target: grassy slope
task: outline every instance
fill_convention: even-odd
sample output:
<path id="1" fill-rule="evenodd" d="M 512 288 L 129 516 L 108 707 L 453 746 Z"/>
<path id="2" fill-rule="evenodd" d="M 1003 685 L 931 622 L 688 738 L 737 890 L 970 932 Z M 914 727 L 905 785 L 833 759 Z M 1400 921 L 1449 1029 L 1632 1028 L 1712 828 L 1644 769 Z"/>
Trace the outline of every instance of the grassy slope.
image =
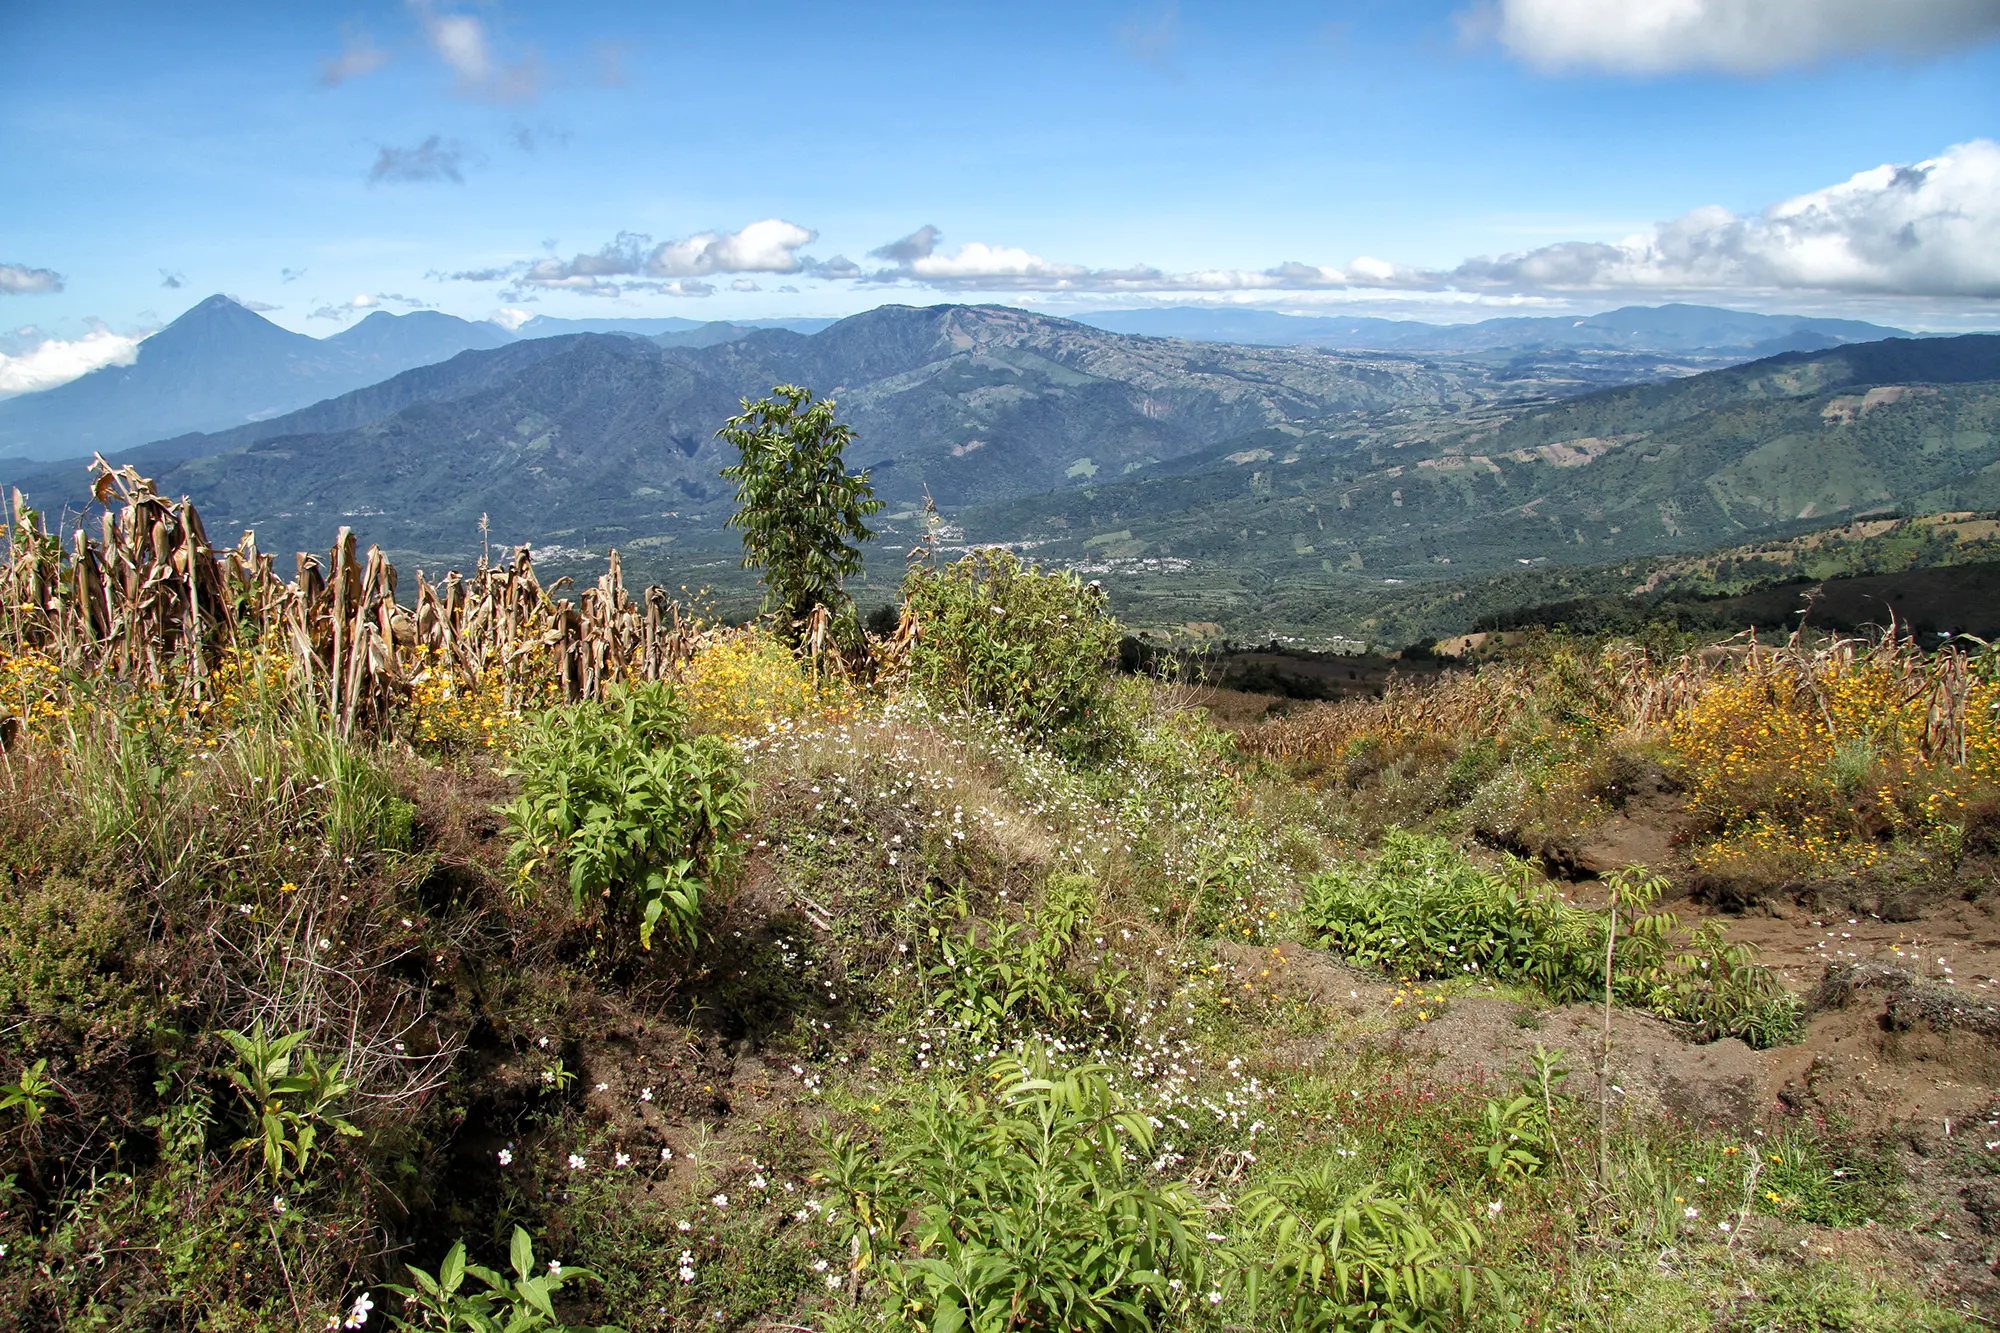
<path id="1" fill-rule="evenodd" d="M 1217 1306 L 1192 1292 L 1155 1313 L 1152 1326 L 1211 1330 L 1252 1322 L 1238 1272 L 1269 1254 L 1226 1201 L 1292 1171 L 1327 1168 L 1343 1189 L 1380 1177 L 1419 1180 L 1483 1222 L 1486 1249 L 1529 1327 L 1673 1329 L 1722 1321 L 1728 1327 L 1960 1328 L 1870 1261 L 1797 1260 L 1801 1239 L 1846 1236 L 1802 1219 L 1903 1215 L 1869 1142 L 1798 1131 L 1815 1170 L 1865 1171 L 1874 1194 L 1789 1195 L 1738 1244 L 1712 1226 L 1739 1202 L 1727 1135 L 1638 1117 L 1619 1127 L 1617 1185 L 1601 1200 L 1577 1159 L 1507 1185 L 1478 1165 L 1488 1086 L 1434 1081 L 1394 1052 L 1423 1025 L 1408 1009 L 1346 1019 L 1253 960 L 1294 930 L 1300 877 L 1355 850 L 1381 821 L 1430 818 L 1439 777 L 1404 769 L 1326 793 L 1241 769 L 1196 718 L 1135 694 L 1131 745 L 1108 767 L 1076 770 L 980 721 L 905 702 L 870 722 L 780 735 L 752 751 L 758 797 L 748 878 L 710 904 L 707 948 L 621 962 L 553 879 L 514 890 L 492 805 L 507 789 L 475 751 L 443 764 L 281 722 L 271 699 L 191 732 L 155 729 L 145 752 L 78 713 L 86 743 L 64 762 L 17 753 L 0 778 L 0 908 L 9 1012 L 7 1071 L 44 1057 L 60 1089 L 34 1126 L 9 1112 L 3 1142 L 13 1165 L 0 1289 L 24 1326 L 308 1328 L 410 1259 L 432 1266 L 453 1234 L 496 1263 L 509 1225 L 532 1228 L 541 1253 L 603 1274 L 568 1311 L 637 1328 L 856 1327 L 857 1309 L 825 1280 L 847 1250 L 805 1200 L 838 1209 L 816 1133 L 830 1125 L 893 1148 L 934 1096 L 980 1080 L 990 1052 L 1036 1032 L 1112 1058 L 1122 1091 L 1165 1118 L 1170 1168 L 1206 1201 Z M 359 1140 L 329 1140 L 317 1169 L 272 1187 L 231 1143 L 247 1126 L 216 1031 L 263 1014 L 336 1053 L 354 1031 L 366 1035 Z M 1087 875 L 1089 912 L 1026 993 L 1004 984 L 1019 957 L 980 950 L 998 928 L 1058 929 L 1045 914 L 1058 874 Z M 1439 988 L 1438 1011 L 1536 998 L 1461 980 Z M 1589 1102 L 1562 1102 L 1560 1133 L 1588 1137 Z M 964 996 L 1001 999 L 999 1017 L 971 1025 Z M 1484 1303 L 1465 1327 L 1501 1327 L 1501 1307 Z"/>

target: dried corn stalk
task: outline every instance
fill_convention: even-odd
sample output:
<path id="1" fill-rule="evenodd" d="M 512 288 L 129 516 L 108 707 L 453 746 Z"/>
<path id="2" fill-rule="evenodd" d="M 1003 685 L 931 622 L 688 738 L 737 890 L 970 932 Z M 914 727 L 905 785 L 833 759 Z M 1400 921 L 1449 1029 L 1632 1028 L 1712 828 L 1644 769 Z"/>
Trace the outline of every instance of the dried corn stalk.
<path id="1" fill-rule="evenodd" d="M 538 582 L 525 546 L 506 563 L 430 582 L 419 575 L 412 606 L 398 603 L 398 571 L 376 547 L 360 555 L 353 530 L 342 527 L 326 557 L 298 554 L 293 579 L 282 580 L 249 531 L 232 549 L 215 552 L 192 502 L 165 499 L 130 466 L 114 468 L 99 457 L 92 497 L 105 506 L 94 533 L 82 522 L 71 535 L 71 551 L 16 490 L 12 498 L 7 556 L 0 572 L 7 646 L 43 652 L 71 671 L 178 690 L 198 699 L 226 654 L 278 635 L 312 696 L 348 727 L 386 728 L 409 695 L 411 677 L 426 665 L 451 670 L 468 688 L 497 677 L 514 703 L 545 697 L 551 683 L 564 700 L 598 697 L 612 681 L 669 677 L 690 657 L 699 636 L 664 590 L 649 586 L 636 601 L 628 592 L 615 551 L 604 574 L 573 602 Z"/>

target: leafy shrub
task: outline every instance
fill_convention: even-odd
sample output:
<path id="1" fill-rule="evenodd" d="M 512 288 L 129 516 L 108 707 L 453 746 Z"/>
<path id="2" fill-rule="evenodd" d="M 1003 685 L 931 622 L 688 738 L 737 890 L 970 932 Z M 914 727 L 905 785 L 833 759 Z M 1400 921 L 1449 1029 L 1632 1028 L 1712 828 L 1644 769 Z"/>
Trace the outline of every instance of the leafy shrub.
<path id="1" fill-rule="evenodd" d="M 767 399 L 742 400 L 743 413 L 729 419 L 717 434 L 738 447 L 740 463 L 723 468 L 721 475 L 737 483 L 736 510 L 728 524 L 743 531 L 744 567 L 761 569 L 767 588 L 766 608 L 782 613 L 787 630 L 797 626 L 819 606 L 838 612 L 850 606 L 841 585 L 844 577 L 861 571 L 863 560 L 859 544 L 875 535 L 863 521 L 883 507 L 869 485 L 869 472 L 846 473 L 843 452 L 854 436 L 851 427 L 834 419 L 834 399 L 815 400 L 809 388 L 778 384 Z"/>
<path id="2" fill-rule="evenodd" d="M 0 1011 L 78 1029 L 92 1027 L 121 1028 L 138 1000 L 122 974 L 122 956 L 129 946 L 131 906 L 125 895 L 109 887 L 55 874 L 46 878 L 23 878 L 10 884 L 0 877 Z"/>
<path id="3" fill-rule="evenodd" d="M 272 1038 L 259 1020 L 248 1034 L 228 1029 L 221 1033 L 237 1057 L 237 1067 L 226 1071 L 251 1115 L 255 1129 L 235 1145 L 240 1150 L 260 1150 L 264 1170 L 274 1185 L 289 1172 L 304 1176 L 320 1132 L 327 1129 L 343 1137 L 358 1137 L 362 1132 L 332 1109 L 354 1087 L 340 1071 L 324 1069 L 312 1047 L 302 1045 L 308 1033 L 296 1032 Z"/>
<path id="4" fill-rule="evenodd" d="M 1402 975 L 1431 978 L 1476 974 L 1499 980 L 1532 982 L 1559 1004 L 1603 997 L 1606 914 L 1565 904 L 1548 885 L 1535 883 L 1525 863 L 1513 862 L 1502 876 L 1482 871 L 1444 840 L 1392 829 L 1377 859 L 1343 866 L 1308 880 L 1304 914 L 1324 942 L 1359 961 Z M 1796 1029 L 1796 1005 L 1746 944 L 1730 944 L 1716 925 L 1694 932 L 1680 949 L 1672 946 L 1678 920 L 1670 913 L 1655 913 L 1621 924 L 1615 947 L 1613 988 L 1618 999 L 1693 1025 L 1704 1037 L 1733 1035 L 1763 1046 L 1791 1039 Z"/>
<path id="5" fill-rule="evenodd" d="M 909 660 L 912 684 L 943 701 L 993 709 L 1018 727 L 1071 753 L 1082 753 L 1102 744 L 1108 734 L 1107 669 L 1117 650 L 1119 631 L 1101 592 L 1070 573 L 1038 570 L 1005 550 L 981 550 L 943 568 L 917 566 L 903 585 L 907 608 L 918 629 Z"/>
<path id="6" fill-rule="evenodd" d="M 531 1329 L 554 1333 L 590 1333 L 563 1323 L 556 1315 L 551 1297 L 569 1283 L 596 1277 L 586 1269 L 552 1263 L 538 1273 L 529 1233 L 517 1225 L 513 1230 L 510 1251 L 511 1277 L 466 1261 L 466 1246 L 460 1240 L 448 1251 L 436 1274 L 406 1264 L 414 1285 L 387 1288 L 405 1298 L 405 1317 L 392 1316 L 398 1329 L 440 1330 L 445 1333 L 530 1333 Z M 357 1303 L 360 1319 L 350 1316 L 348 1328 L 365 1322 L 366 1308 Z M 466 1277 L 475 1278 L 483 1289 L 468 1287 Z M 618 1333 L 607 1325 L 595 1333 Z"/>
<path id="7" fill-rule="evenodd" d="M 978 922 L 961 910 L 962 931 L 933 926 L 928 930 L 940 960 L 927 970 L 927 979 L 943 992 L 943 1011 L 978 1042 L 1003 1040 L 1014 1035 L 1025 1023 L 1048 1023 L 1070 1031 L 1089 1025 L 1100 996 L 1116 992 L 1124 974 L 1099 974 L 1088 983 L 1071 976 L 1065 964 L 1077 938 L 1089 924 L 1097 904 L 1096 881 L 1090 876 L 1060 871 L 1050 875 L 1041 905 L 1030 923 Z"/>
<path id="8" fill-rule="evenodd" d="M 829 1141 L 829 1176 L 844 1195 L 857 1272 L 874 1275 L 891 1325 L 953 1333 L 960 1329 L 1135 1330 L 1152 1327 L 1154 1317 L 1200 1281 L 1199 1203 L 1182 1184 L 1149 1182 L 1144 1164 L 1153 1152 L 1154 1131 L 1145 1113 L 1124 1103 L 1106 1080 L 1107 1067 L 1087 1064 L 1058 1073 L 1041 1048 L 1031 1046 L 1022 1059 L 998 1061 L 992 1074 L 1002 1085 L 993 1098 L 947 1093 L 905 1115 L 883 1146 L 836 1136 Z"/>
<path id="9" fill-rule="evenodd" d="M 1274 1251 L 1267 1274 L 1289 1328 L 1308 1330 L 1417 1330 L 1460 1327 L 1484 1299 L 1502 1302 L 1506 1295 L 1497 1275 L 1476 1260 L 1484 1239 L 1458 1206 L 1415 1183 L 1397 1193 L 1378 1180 L 1353 1188 L 1344 1187 L 1337 1164 L 1324 1162 L 1316 1168 L 1278 1176 L 1269 1185 L 1246 1194 L 1238 1207 L 1244 1222 L 1264 1232 Z M 1261 1304 L 1266 1277 L 1253 1271 L 1252 1301 Z"/>
<path id="10" fill-rule="evenodd" d="M 679 942 L 692 942 L 700 918 L 703 887 L 730 873 L 741 856 L 736 835 L 747 816 L 747 784 L 734 751 L 720 737 L 688 737 L 687 713 L 668 685 L 652 682 L 608 689 L 604 700 L 549 710 L 527 720 L 511 770 L 521 779 L 521 795 L 503 807 L 514 841 L 510 854 L 524 881 L 546 860 L 565 866 L 576 907 L 603 896 L 614 924 L 636 918 L 638 943 L 647 950 L 660 927 Z"/>

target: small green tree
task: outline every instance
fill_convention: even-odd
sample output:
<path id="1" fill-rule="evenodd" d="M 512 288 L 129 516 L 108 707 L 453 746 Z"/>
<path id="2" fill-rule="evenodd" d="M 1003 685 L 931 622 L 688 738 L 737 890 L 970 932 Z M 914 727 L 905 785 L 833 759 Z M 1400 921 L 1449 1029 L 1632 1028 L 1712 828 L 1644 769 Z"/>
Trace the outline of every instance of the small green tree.
<path id="1" fill-rule="evenodd" d="M 820 606 L 838 614 L 848 606 L 841 580 L 862 569 L 862 552 L 856 544 L 875 535 L 863 521 L 884 506 L 873 494 L 867 471 L 851 474 L 845 470 L 844 451 L 853 438 L 852 428 L 834 419 L 834 399 L 815 400 L 809 388 L 779 384 L 766 399 L 742 401 L 743 412 L 729 419 L 717 434 L 738 447 L 740 463 L 723 469 L 721 474 L 737 484 L 737 511 L 728 522 L 743 532 L 743 567 L 760 569 L 767 588 L 766 609 L 782 613 L 794 629 Z"/>

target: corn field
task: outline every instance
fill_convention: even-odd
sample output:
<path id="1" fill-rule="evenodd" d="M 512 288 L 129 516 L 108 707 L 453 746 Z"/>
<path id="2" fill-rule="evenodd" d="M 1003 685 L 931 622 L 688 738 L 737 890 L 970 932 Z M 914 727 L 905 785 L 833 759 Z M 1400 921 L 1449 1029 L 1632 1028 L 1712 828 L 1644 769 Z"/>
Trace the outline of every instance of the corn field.
<path id="1" fill-rule="evenodd" d="M 662 589 L 648 586 L 636 599 L 627 591 L 615 551 L 604 574 L 573 600 L 559 596 L 569 581 L 543 586 L 524 546 L 503 563 L 429 581 L 420 573 L 410 606 L 398 601 L 399 571 L 375 547 L 360 555 L 353 530 L 342 526 L 326 558 L 300 552 L 288 581 L 248 531 L 233 548 L 216 551 L 192 502 L 167 499 L 131 467 L 114 468 L 98 459 L 92 499 L 105 506 L 94 527 L 81 521 L 66 541 L 15 490 L 7 520 L 9 544 L 0 578 L 5 651 L 38 653 L 69 674 L 144 684 L 199 700 L 230 655 L 277 640 L 299 684 L 345 728 L 389 726 L 420 671 L 448 671 L 467 689 L 498 684 L 510 700 L 597 697 L 612 680 L 665 678 L 689 657 L 698 634 Z"/>

